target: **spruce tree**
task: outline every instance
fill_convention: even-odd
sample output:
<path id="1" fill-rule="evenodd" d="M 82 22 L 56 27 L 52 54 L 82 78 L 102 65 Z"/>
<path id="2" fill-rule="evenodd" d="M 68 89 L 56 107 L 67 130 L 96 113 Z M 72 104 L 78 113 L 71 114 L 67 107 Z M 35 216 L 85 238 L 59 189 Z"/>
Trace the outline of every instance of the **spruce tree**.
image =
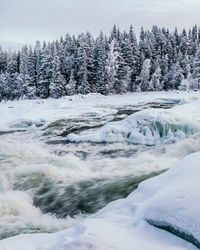
<path id="1" fill-rule="evenodd" d="M 110 79 L 109 70 L 109 62 L 106 57 L 105 41 L 103 33 L 101 32 L 95 43 L 94 54 L 94 67 L 96 74 L 95 82 L 96 86 L 96 88 L 95 86 L 97 92 L 103 94 L 109 94 L 110 92 L 109 83 Z"/>
<path id="2" fill-rule="evenodd" d="M 88 80 L 87 62 L 87 57 L 86 52 L 84 46 L 85 45 L 81 42 L 79 49 L 78 47 L 78 52 L 77 65 L 78 69 L 79 69 L 77 74 L 78 78 L 78 80 L 77 89 L 78 93 L 83 94 L 88 94 L 90 92 Z"/>
<path id="3" fill-rule="evenodd" d="M 38 96 L 41 98 L 48 98 L 50 94 L 50 90 L 49 88 L 50 84 L 52 81 L 52 58 L 51 49 L 49 45 L 46 47 L 45 45 L 41 52 L 41 56 L 40 67 L 38 71 L 38 80 L 36 92 L 37 92 L 37 96 Z"/>
<path id="4" fill-rule="evenodd" d="M 153 74 L 151 78 L 151 80 L 149 84 L 148 90 L 150 90 L 153 91 L 151 90 L 159 91 L 163 90 L 163 85 L 161 81 L 161 70 L 159 65 L 158 64 L 157 68 Z"/>
<path id="5" fill-rule="evenodd" d="M 52 63 L 52 73 L 51 71 L 52 76 L 50 82 L 49 89 L 49 93 L 50 97 L 55 98 L 59 98 L 65 95 L 65 81 L 64 77 L 61 73 L 61 63 L 58 54 L 56 45 L 54 44 L 53 58 Z"/>
<path id="6" fill-rule="evenodd" d="M 75 95 L 76 93 L 76 82 L 74 78 L 74 75 L 73 70 L 72 70 L 69 82 L 67 83 L 65 88 L 66 94 L 67 95 L 72 96 L 70 95 Z"/>
<path id="7" fill-rule="evenodd" d="M 150 69 L 151 63 L 150 59 L 146 59 L 143 64 L 142 69 L 140 74 L 137 78 L 136 80 L 137 84 L 137 91 L 139 92 L 143 91 L 147 91 L 149 87 L 147 86 L 149 86 L 150 74 Z"/>
<path id="8" fill-rule="evenodd" d="M 198 49 L 195 55 L 193 65 L 193 71 L 192 75 L 193 81 L 193 89 L 199 89 L 200 87 L 200 49 Z"/>
<path id="9" fill-rule="evenodd" d="M 7 53 L 3 51 L 2 47 L 0 45 L 0 74 L 3 73 L 5 73 L 7 68 Z"/>

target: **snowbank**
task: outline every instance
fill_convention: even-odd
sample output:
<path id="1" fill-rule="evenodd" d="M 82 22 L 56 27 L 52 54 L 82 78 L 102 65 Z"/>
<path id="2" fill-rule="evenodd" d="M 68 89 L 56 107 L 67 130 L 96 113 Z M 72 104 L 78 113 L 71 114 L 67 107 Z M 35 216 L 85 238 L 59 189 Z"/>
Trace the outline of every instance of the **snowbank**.
<path id="1" fill-rule="evenodd" d="M 146 220 L 151 224 L 169 231 L 191 242 L 200 248 L 200 219 L 199 215 L 200 201 L 199 185 L 200 169 L 200 153 L 194 153 L 182 160 L 176 166 L 166 173 L 152 179 L 141 184 L 137 192 L 129 198 L 144 200 L 145 202 L 139 213 Z M 148 200 L 149 196 L 152 197 Z"/>
<path id="2" fill-rule="evenodd" d="M 120 250 L 124 249 L 129 250 L 144 250 L 148 249 L 153 250 L 162 250 L 166 249 L 179 250 L 191 250 L 197 249 L 194 245 L 199 247 L 200 237 L 200 218 L 199 214 L 200 200 L 199 188 L 200 170 L 199 164 L 200 160 L 200 153 L 196 153 L 187 157 L 165 173 L 161 175 L 148 180 L 140 184 L 138 189 L 125 199 L 120 200 L 113 202 L 93 216 L 84 220 L 84 221 L 73 227 L 53 234 L 37 234 L 21 235 L 0 241 L 0 250 L 20 250 L 24 249 L 29 250 L 59 250 L 63 249 L 76 250 L 86 250 L 90 249 L 95 250 L 109 250 L 111 249 Z M 169 230 L 171 233 L 164 231 Z"/>
<path id="3" fill-rule="evenodd" d="M 200 104 L 200 102 L 197 101 L 192 103 L 183 105 L 166 110 L 162 109 L 150 109 L 141 111 L 134 114 L 121 121 L 117 122 L 111 122 L 103 127 L 97 131 L 90 134 L 82 135 L 71 134 L 67 136 L 67 140 L 77 142 L 127 142 L 137 144 L 157 145 L 158 144 L 171 141 L 176 141 L 177 139 L 181 139 L 193 134 L 199 130 L 199 124 L 200 112 L 198 108 Z"/>

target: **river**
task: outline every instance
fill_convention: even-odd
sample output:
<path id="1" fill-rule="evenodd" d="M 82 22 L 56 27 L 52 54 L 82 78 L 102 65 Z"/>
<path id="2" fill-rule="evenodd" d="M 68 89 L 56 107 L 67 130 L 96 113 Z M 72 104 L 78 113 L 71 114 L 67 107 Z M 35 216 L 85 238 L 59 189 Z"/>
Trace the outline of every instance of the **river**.
<path id="1" fill-rule="evenodd" d="M 21 119 L 9 120 L 9 126 L 1 127 L 0 133 L 0 239 L 23 233 L 55 232 L 73 225 L 102 208 L 112 201 L 125 197 L 135 190 L 140 182 L 165 171 L 181 158 L 190 153 L 200 150 L 199 137 L 195 134 L 176 142 L 150 146 L 123 142 L 113 143 L 96 143 L 88 142 L 78 143 L 66 141 L 66 136 L 71 133 L 85 133 L 97 130 L 107 123 L 122 120 L 132 114 L 148 108 L 169 109 L 176 105 L 180 105 L 186 102 L 181 98 L 170 98 L 154 102 L 148 101 L 144 103 L 119 105 L 113 104 L 98 104 L 97 110 L 106 110 L 103 115 L 99 116 L 92 110 L 86 111 L 79 114 L 71 112 L 69 117 L 50 117 L 48 121 L 41 119 L 34 121 L 30 119 Z M 8 114 L 14 115 L 16 102 L 7 104 Z M 40 112 L 40 105 L 47 105 L 40 102 L 38 112 Z M 59 112 L 63 107 L 59 106 Z M 91 105 L 96 108 L 95 103 Z M 3 107 L 0 111 L 4 112 Z M 29 112 L 37 112 L 32 110 Z"/>

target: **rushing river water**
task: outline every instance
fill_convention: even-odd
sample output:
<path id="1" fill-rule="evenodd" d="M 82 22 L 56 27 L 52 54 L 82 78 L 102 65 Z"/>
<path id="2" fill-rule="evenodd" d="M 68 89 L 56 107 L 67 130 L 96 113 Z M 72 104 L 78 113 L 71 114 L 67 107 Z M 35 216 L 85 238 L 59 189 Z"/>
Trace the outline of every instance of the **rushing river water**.
<path id="1" fill-rule="evenodd" d="M 31 121 L 22 121 L 17 124 L 13 124 L 13 128 L 0 131 L 0 239 L 21 233 L 40 232 L 54 232 L 70 226 L 80 221 L 84 217 L 94 213 L 111 201 L 125 197 L 135 189 L 141 181 L 161 173 L 171 166 L 179 159 L 192 152 L 200 150 L 199 138 L 196 134 L 172 144 L 165 144 L 156 146 L 138 145 L 127 143 L 74 143 L 66 141 L 66 136 L 71 133 L 94 131 L 110 121 L 119 121 L 131 114 L 147 108 L 163 108 L 168 109 L 180 103 L 177 99 L 170 102 L 156 103 L 150 103 L 143 105 L 113 107 L 118 110 L 111 116 L 97 117 L 92 113 L 86 113 L 79 117 L 54 120 L 46 125 L 43 121 L 37 122 L 33 128 Z"/>

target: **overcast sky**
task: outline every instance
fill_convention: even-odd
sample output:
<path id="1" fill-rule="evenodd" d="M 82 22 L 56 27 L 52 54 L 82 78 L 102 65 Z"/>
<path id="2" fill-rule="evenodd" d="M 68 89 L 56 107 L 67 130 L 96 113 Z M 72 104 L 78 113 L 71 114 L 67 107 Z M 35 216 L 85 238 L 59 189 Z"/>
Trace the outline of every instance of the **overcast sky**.
<path id="1" fill-rule="evenodd" d="M 131 23 L 138 34 L 140 27 L 150 28 L 154 24 L 167 27 L 171 30 L 176 26 L 180 28 L 184 27 L 188 28 L 198 23 L 200 6 L 200 0 L 0 0 L 0 44 L 5 48 L 11 47 L 18 48 L 23 44 L 32 44 L 37 40 L 44 40 L 49 41 L 57 39 L 61 36 L 65 36 L 67 32 L 71 34 L 78 34 L 88 30 L 94 35 L 98 35 L 101 29 L 106 33 L 110 32 L 114 23 L 122 29 L 128 29 Z"/>

